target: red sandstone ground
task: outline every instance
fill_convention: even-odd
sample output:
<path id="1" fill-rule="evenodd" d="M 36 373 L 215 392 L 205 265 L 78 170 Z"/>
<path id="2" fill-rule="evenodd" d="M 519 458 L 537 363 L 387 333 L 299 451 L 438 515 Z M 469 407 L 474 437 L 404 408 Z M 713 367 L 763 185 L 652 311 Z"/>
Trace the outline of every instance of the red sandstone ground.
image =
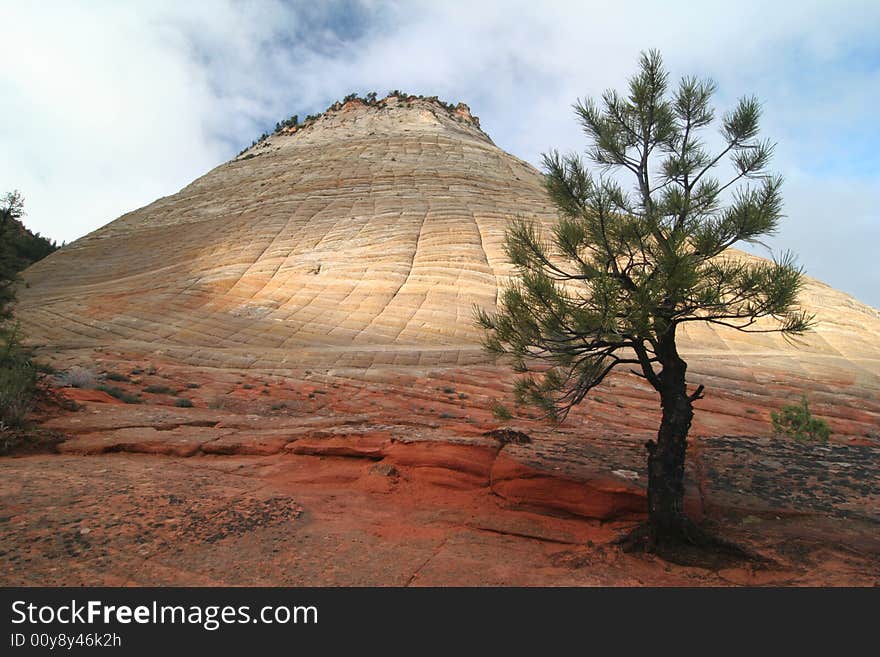
<path id="1" fill-rule="evenodd" d="M 700 403 L 689 454 L 688 501 L 690 513 L 764 558 L 766 562 L 714 568 L 682 567 L 651 556 L 623 554 L 612 542 L 642 518 L 644 503 L 644 443 L 657 423 L 656 399 L 630 376 L 619 376 L 559 428 L 521 414 L 501 422 L 491 412 L 497 401 L 509 401 L 510 379 L 502 368 L 476 367 L 408 375 L 395 372 L 346 373 L 303 370 L 284 375 L 184 367 L 159 360 L 134 360 L 124 353 L 57 356 L 53 364 L 61 370 L 86 363 L 97 375 L 128 379 L 104 382 L 141 397 L 143 404 L 125 404 L 96 389 L 56 388 L 56 392 L 81 405 L 75 412 L 47 404 L 37 415 L 38 434 L 57 437 L 53 451 L 0 458 L 0 551 L 5 585 L 764 585 L 880 585 L 880 440 L 876 432 L 880 402 L 871 398 L 821 409 L 836 431 L 828 445 L 808 445 L 769 436 L 769 411 L 779 405 L 779 390 L 711 389 Z M 506 442 L 486 433 L 506 426 L 528 433 L 532 443 Z M 193 401 L 192 409 L 175 406 L 179 397 Z"/>

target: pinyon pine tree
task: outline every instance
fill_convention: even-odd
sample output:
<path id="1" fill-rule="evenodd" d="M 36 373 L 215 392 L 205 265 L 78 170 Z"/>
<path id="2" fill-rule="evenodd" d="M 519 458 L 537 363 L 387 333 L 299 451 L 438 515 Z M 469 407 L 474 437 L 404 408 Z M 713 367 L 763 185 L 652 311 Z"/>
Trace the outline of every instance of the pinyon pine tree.
<path id="1" fill-rule="evenodd" d="M 703 385 L 689 391 L 686 378 L 687 365 L 677 350 L 677 328 L 689 322 L 705 322 L 751 332 L 776 332 L 795 337 L 808 329 L 812 319 L 796 306 L 803 274 L 789 253 L 774 262 L 738 257 L 726 251 L 737 242 L 755 242 L 776 230 L 782 212 L 781 178 L 766 171 L 775 145 L 758 139 L 760 107 L 756 98 L 743 98 L 720 122 L 721 146 L 713 153 L 701 136 L 717 119 L 710 103 L 715 83 L 685 76 L 672 91 L 659 52 L 642 53 L 639 72 L 629 80 L 628 94 L 607 90 L 599 101 L 577 102 L 575 111 L 591 144 L 587 157 L 599 168 L 592 174 L 578 155 L 545 154 L 545 186 L 561 217 L 549 237 L 536 223 L 518 218 L 507 232 L 506 251 L 518 274 L 502 293 L 495 314 L 477 309 L 477 319 L 486 332 L 485 346 L 491 353 L 508 355 L 520 377 L 516 389 L 518 401 L 540 405 L 547 415 L 560 420 L 613 370 L 621 366 L 644 378 L 659 393 L 662 416 L 657 438 L 648 442 L 648 521 L 629 537 L 633 544 L 652 549 L 711 540 L 688 520 L 683 511 L 685 455 L 694 402 L 703 397 Z M 726 159 L 733 166 L 722 182 L 716 175 Z M 630 190 L 618 181 L 632 180 Z"/>

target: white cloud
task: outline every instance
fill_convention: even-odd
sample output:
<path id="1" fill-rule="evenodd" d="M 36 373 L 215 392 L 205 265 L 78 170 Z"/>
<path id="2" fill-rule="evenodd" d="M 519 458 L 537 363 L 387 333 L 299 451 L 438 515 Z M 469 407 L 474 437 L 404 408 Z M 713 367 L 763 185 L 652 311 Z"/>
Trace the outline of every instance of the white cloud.
<path id="1" fill-rule="evenodd" d="M 202 73 L 157 32 L 142 29 L 141 17 L 109 5 L 98 12 L 63 4 L 33 15 L 42 4 L 5 6 L 2 24 L 20 26 L 5 36 L 0 47 L 0 59 L 16 64 L 4 67 L 0 80 L 6 100 L 2 112 L 2 150 L 0 176 L 5 185 L 20 188 L 26 197 L 29 224 L 50 236 L 70 240 L 135 207 L 148 202 L 201 173 L 226 155 L 217 144 L 206 138 L 204 115 L 211 99 Z"/>
<path id="2" fill-rule="evenodd" d="M 584 143 L 569 107 L 576 98 L 623 86 L 641 49 L 659 47 L 673 74 L 709 74 L 719 82 L 718 103 L 730 105 L 740 93 L 756 93 L 765 100 L 766 134 L 780 142 L 776 166 L 785 173 L 788 219 L 776 243 L 800 252 L 809 272 L 880 307 L 880 285 L 864 276 L 872 267 L 880 218 L 867 199 L 878 192 L 877 159 L 854 162 L 855 153 L 876 152 L 880 136 L 873 126 L 874 103 L 880 94 L 880 53 L 874 43 L 880 20 L 877 2 L 748 2 L 711 4 L 638 2 L 437 2 L 243 3 L 226 0 L 212 3 L 7 3 L 0 8 L 0 23 L 17 26 L 0 40 L 0 94 L 0 182 L 25 193 L 30 225 L 54 238 L 71 240 L 136 207 L 173 192 L 232 155 L 277 119 L 319 110 L 350 91 L 401 89 L 468 102 L 498 145 L 534 163 L 548 148 L 583 149 Z M 829 217 L 834 216 L 834 234 L 828 233 Z"/>

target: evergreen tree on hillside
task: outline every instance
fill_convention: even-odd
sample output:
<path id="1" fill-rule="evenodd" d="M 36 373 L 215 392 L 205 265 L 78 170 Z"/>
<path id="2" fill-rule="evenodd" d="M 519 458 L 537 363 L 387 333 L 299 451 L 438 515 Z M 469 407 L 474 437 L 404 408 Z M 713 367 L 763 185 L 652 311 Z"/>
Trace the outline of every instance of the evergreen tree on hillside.
<path id="1" fill-rule="evenodd" d="M 29 265 L 57 249 L 54 243 L 27 230 L 21 222 L 24 212 L 23 197 L 16 191 L 6 194 L 0 201 L 0 453 L 7 451 L 19 441 L 19 434 L 33 405 L 37 379 L 37 372 L 29 350 L 22 345 L 18 326 L 12 320 L 12 306 L 15 299 L 15 285 L 18 280 L 18 273 Z"/>
<path id="2" fill-rule="evenodd" d="M 5 194 L 0 203 L 0 321 L 8 320 L 11 315 L 11 305 L 15 296 L 14 285 L 18 278 L 18 273 L 30 265 L 55 251 L 58 247 L 56 243 L 28 230 L 20 220 L 24 215 L 24 201 L 18 190 Z"/>
<path id="3" fill-rule="evenodd" d="M 11 305 L 15 296 L 14 287 L 19 269 L 15 250 L 12 244 L 15 230 L 15 223 L 23 214 L 23 200 L 19 193 L 15 191 L 7 194 L 0 205 L 0 322 L 8 320 L 11 315 Z"/>
<path id="4" fill-rule="evenodd" d="M 642 53 L 639 72 L 630 79 L 627 92 L 606 91 L 600 101 L 577 102 L 576 113 L 591 144 L 588 157 L 600 170 L 593 174 L 581 157 L 553 152 L 544 157 L 546 187 L 561 219 L 549 237 L 533 222 L 518 219 L 507 234 L 506 251 L 519 277 L 503 291 L 497 313 L 477 312 L 489 352 L 511 356 L 514 368 L 523 375 L 517 386 L 518 400 L 539 405 L 549 415 L 562 418 L 615 368 L 629 369 L 648 382 L 659 394 L 662 414 L 657 438 L 648 442 L 648 522 L 630 537 L 633 543 L 653 550 L 712 541 L 688 520 L 683 511 L 685 455 L 695 402 L 703 397 L 704 386 L 688 389 L 687 364 L 678 351 L 678 329 L 694 321 L 750 332 L 776 332 L 795 337 L 808 329 L 812 319 L 796 307 L 803 275 L 789 254 L 774 262 L 744 259 L 726 252 L 736 242 L 755 242 L 776 230 L 782 211 L 781 178 L 767 171 L 774 144 L 758 139 L 760 108 L 755 98 L 744 98 L 719 123 L 724 146 L 712 153 L 701 135 L 717 119 L 710 103 L 715 87 L 711 81 L 685 77 L 672 91 L 658 52 Z M 728 157 L 733 172 L 722 181 L 716 177 L 717 166 Z M 617 181 L 626 178 L 634 183 L 629 190 Z"/>

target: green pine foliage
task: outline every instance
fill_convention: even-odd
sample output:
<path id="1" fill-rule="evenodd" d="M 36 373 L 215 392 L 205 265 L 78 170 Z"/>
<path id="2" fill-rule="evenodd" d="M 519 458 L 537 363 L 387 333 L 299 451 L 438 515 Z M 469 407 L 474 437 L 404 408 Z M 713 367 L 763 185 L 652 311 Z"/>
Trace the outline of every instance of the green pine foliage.
<path id="1" fill-rule="evenodd" d="M 544 157 L 545 186 L 559 213 L 559 222 L 549 234 L 528 218 L 513 220 L 506 237 L 506 254 L 519 275 L 502 293 L 497 313 L 476 308 L 476 319 L 485 331 L 484 346 L 490 353 L 509 356 L 515 370 L 524 374 L 515 389 L 519 401 L 538 405 L 548 416 L 561 419 L 617 366 L 636 372 L 659 391 L 662 386 L 662 352 L 674 355 L 675 329 L 692 321 L 720 325 L 743 331 L 776 331 L 795 337 L 809 328 L 812 318 L 798 308 L 797 298 L 802 285 L 802 271 L 789 253 L 772 262 L 729 257 L 726 249 L 739 242 L 755 242 L 776 231 L 782 214 L 781 177 L 767 170 L 775 145 L 758 137 L 761 107 L 755 97 L 742 98 L 733 110 L 719 118 L 711 105 L 715 83 L 686 76 L 672 87 L 657 51 L 642 54 L 639 70 L 625 92 L 608 91 L 598 100 L 579 101 L 573 108 L 590 144 L 587 156 L 594 169 L 578 154 L 547 153 Z M 718 152 L 711 151 L 704 134 L 716 124 L 724 143 Z M 725 159 L 733 172 L 723 181 L 716 176 Z"/>
<path id="2" fill-rule="evenodd" d="M 289 118 L 276 123 L 275 132 L 277 133 L 286 128 L 296 127 L 299 122 L 298 115 L 294 114 Z"/>
<path id="3" fill-rule="evenodd" d="M 498 420 L 503 421 L 507 421 L 512 419 L 513 415 L 508 408 L 498 401 L 495 401 L 492 406 L 492 412 L 494 417 Z"/>
<path id="4" fill-rule="evenodd" d="M 827 442 L 830 437 L 831 431 L 828 423 L 821 419 L 813 417 L 807 399 L 804 395 L 800 402 L 795 404 L 784 405 L 779 412 L 771 412 L 772 425 L 775 433 L 801 441 L 816 441 Z"/>
<path id="5" fill-rule="evenodd" d="M 32 408 L 37 378 L 37 368 L 31 359 L 31 352 L 22 345 L 19 326 L 13 322 L 12 313 L 15 296 L 15 287 L 19 280 L 19 272 L 34 262 L 50 254 L 58 248 L 55 243 L 28 230 L 20 220 L 24 215 L 24 202 L 19 192 L 15 191 L 5 195 L 0 201 L 0 434 L 6 435 L 10 429 L 20 429 Z"/>
<path id="6" fill-rule="evenodd" d="M 104 392 L 113 397 L 122 401 L 127 404 L 138 404 L 143 402 L 143 399 L 138 395 L 130 393 L 123 389 L 116 386 L 101 384 L 96 387 L 97 390 Z"/>
<path id="7" fill-rule="evenodd" d="M 20 333 L 17 326 L 1 326 L 0 331 L 0 433 L 7 429 L 20 429 L 33 406 L 34 394 L 37 378 L 37 369 L 31 359 L 31 353 L 20 343 Z"/>
<path id="8" fill-rule="evenodd" d="M 56 243 L 30 231 L 23 225 L 21 219 L 24 215 L 24 201 L 18 190 L 5 195 L 0 201 L 0 321 L 7 321 L 11 316 L 11 306 L 15 296 L 14 286 L 18 281 L 18 273 L 33 263 L 52 253 L 59 248 Z"/>

